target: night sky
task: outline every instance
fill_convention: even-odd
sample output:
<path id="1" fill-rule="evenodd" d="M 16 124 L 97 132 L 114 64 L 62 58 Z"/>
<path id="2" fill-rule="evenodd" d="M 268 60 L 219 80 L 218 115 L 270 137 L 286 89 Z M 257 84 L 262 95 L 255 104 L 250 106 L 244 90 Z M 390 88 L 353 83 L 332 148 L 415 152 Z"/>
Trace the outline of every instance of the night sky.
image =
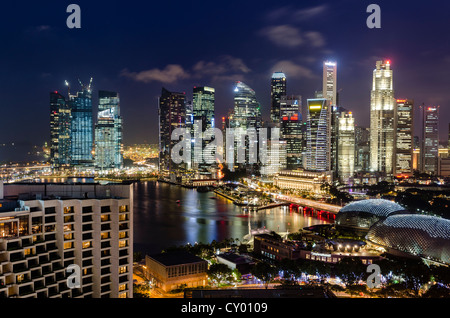
<path id="1" fill-rule="evenodd" d="M 443 142 L 447 137 L 450 114 L 450 1 L 382 1 L 378 0 L 290 1 L 134 1 L 67 1 L 3 2 L 0 11 L 0 31 L 2 42 L 0 53 L 0 98 L 1 116 L 0 143 L 26 141 L 40 145 L 49 139 L 49 92 L 57 90 L 67 95 L 64 79 L 70 81 L 72 93 L 79 88 L 78 81 L 86 82 L 93 76 L 94 104 L 99 89 L 119 91 L 121 99 L 121 112 L 124 119 L 124 145 L 158 141 L 157 99 L 163 86 L 170 90 L 185 92 L 190 100 L 193 86 L 207 85 L 216 88 L 216 118 L 222 118 L 233 105 L 233 81 L 242 80 L 254 89 L 261 104 L 264 116 L 268 119 L 270 104 L 270 78 L 273 71 L 286 72 L 288 94 L 301 94 L 304 100 L 314 97 L 314 91 L 322 89 L 322 60 L 329 59 L 338 61 L 338 84 L 341 105 L 354 112 L 357 124 L 368 127 L 372 73 L 377 59 L 390 59 L 394 73 L 395 97 L 414 99 L 416 104 L 440 105 L 440 137 Z M 68 29 L 66 8 L 71 2 L 81 6 L 81 29 Z M 366 8 L 371 2 L 381 6 L 381 29 L 368 29 Z M 416 126 L 416 136 L 421 132 Z"/>

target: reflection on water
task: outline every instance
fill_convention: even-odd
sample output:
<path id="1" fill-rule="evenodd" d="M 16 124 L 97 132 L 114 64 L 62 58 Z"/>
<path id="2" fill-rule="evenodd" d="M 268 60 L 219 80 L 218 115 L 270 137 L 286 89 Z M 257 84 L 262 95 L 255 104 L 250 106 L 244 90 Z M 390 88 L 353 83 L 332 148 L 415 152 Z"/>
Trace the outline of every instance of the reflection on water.
<path id="1" fill-rule="evenodd" d="M 272 231 L 288 232 L 296 232 L 301 228 L 317 224 L 328 223 L 326 219 L 321 219 L 289 211 L 289 207 L 282 207 L 254 212 L 244 212 L 242 208 L 235 205 L 229 200 L 216 195 L 212 192 L 200 193 L 194 190 L 158 182 L 153 181 L 134 184 L 134 244 L 135 250 L 150 254 L 159 252 L 164 248 L 176 245 L 192 244 L 196 242 L 209 243 L 214 240 L 219 241 L 228 238 L 237 238 L 241 240 L 252 229 L 265 228 Z"/>

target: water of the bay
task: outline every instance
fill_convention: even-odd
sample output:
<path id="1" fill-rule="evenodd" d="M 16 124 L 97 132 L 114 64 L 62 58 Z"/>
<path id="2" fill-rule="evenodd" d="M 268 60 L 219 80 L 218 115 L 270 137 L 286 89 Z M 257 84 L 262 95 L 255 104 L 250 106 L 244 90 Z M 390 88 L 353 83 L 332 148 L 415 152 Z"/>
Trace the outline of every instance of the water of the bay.
<path id="1" fill-rule="evenodd" d="M 229 200 L 217 195 L 213 192 L 202 193 L 195 190 L 155 181 L 133 183 L 134 195 L 134 250 L 147 254 L 159 253 L 167 247 L 199 243 L 209 243 L 214 240 L 219 241 L 230 238 L 242 240 L 249 230 L 266 228 L 270 231 L 283 232 L 296 232 L 300 229 L 311 225 L 329 223 L 328 219 L 320 219 L 314 216 L 306 215 L 293 211 L 286 207 L 278 207 L 270 209 L 250 212 L 244 211 L 243 207 L 236 206 Z"/>

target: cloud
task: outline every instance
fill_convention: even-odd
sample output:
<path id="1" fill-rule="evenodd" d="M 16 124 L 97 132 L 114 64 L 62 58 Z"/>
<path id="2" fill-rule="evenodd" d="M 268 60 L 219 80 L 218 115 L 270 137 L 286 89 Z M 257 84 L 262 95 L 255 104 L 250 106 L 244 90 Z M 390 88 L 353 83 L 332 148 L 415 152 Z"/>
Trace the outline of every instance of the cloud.
<path id="1" fill-rule="evenodd" d="M 298 10 L 293 12 L 292 16 L 295 20 L 299 21 L 303 21 L 314 17 L 314 18 L 322 14 L 328 10 L 328 5 L 323 4 L 325 5 L 321 5 L 304 9 Z"/>
<path id="2" fill-rule="evenodd" d="M 208 78 L 212 82 L 222 81 L 239 80 L 244 80 L 244 75 L 252 71 L 250 69 L 240 58 L 236 58 L 231 56 L 226 55 L 218 58 L 218 61 L 200 61 L 195 64 L 192 68 L 192 73 L 194 78 Z"/>
<path id="3" fill-rule="evenodd" d="M 163 69 L 156 68 L 137 72 L 130 72 L 127 68 L 121 71 L 120 76 L 129 78 L 139 82 L 142 82 L 146 83 L 156 81 L 167 84 L 176 82 L 179 80 L 190 78 L 197 79 L 206 79 L 213 82 L 234 78 L 238 80 L 243 80 L 244 75 L 251 72 L 250 68 L 244 63 L 242 59 L 227 55 L 223 55 L 214 61 L 200 61 L 194 64 L 191 69 L 185 70 L 181 65 L 173 64 L 168 65 Z"/>
<path id="4" fill-rule="evenodd" d="M 286 6 L 278 8 L 279 9 L 271 10 L 267 15 L 268 20 L 276 21 L 282 20 L 285 21 L 289 21 L 290 23 L 303 22 L 312 18 L 315 18 L 320 15 L 326 12 L 329 8 L 329 6 L 325 4 L 321 5 L 298 10 L 291 6 Z"/>
<path id="5" fill-rule="evenodd" d="M 300 29 L 290 25 L 286 25 L 271 26 L 263 28 L 259 33 L 261 36 L 265 37 L 274 44 L 280 47 L 295 48 L 304 45 L 309 45 L 316 48 L 319 47 L 323 47 L 325 44 L 325 40 L 323 36 L 319 32 L 315 31 L 311 31 L 301 32 Z"/>
<path id="6" fill-rule="evenodd" d="M 265 37 L 273 43 L 278 46 L 283 47 L 296 47 L 300 46 L 303 42 L 303 40 L 299 29 L 296 28 L 289 25 L 280 25 L 276 26 L 272 26 L 264 28 L 260 31 L 260 34 Z"/>
<path id="7" fill-rule="evenodd" d="M 291 61 L 287 60 L 283 60 L 278 62 L 271 68 L 271 72 L 273 72 L 280 71 L 285 73 L 287 77 L 296 78 L 301 78 L 316 79 L 317 75 L 309 69 L 301 65 L 299 65 Z"/>
<path id="8" fill-rule="evenodd" d="M 189 78 L 190 76 L 183 68 L 182 66 L 175 64 L 169 64 L 163 70 L 156 68 L 142 71 L 138 72 L 130 72 L 126 69 L 122 70 L 120 75 L 126 77 L 130 78 L 138 82 L 148 83 L 154 81 L 162 82 L 166 84 L 173 83 L 181 79 Z"/>

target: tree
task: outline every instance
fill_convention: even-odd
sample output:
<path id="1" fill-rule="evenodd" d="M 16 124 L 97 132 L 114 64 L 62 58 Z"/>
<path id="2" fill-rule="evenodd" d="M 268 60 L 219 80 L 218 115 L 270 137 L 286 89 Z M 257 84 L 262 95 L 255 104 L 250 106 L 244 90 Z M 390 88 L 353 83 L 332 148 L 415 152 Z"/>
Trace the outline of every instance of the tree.
<path id="1" fill-rule="evenodd" d="M 277 273 L 277 269 L 269 264 L 265 262 L 258 262 L 258 263 L 254 265 L 251 271 L 252 275 L 259 279 L 260 280 L 264 283 L 266 288 L 267 288 L 270 281 L 274 278 Z"/>
<path id="2" fill-rule="evenodd" d="M 225 264 L 215 263 L 217 264 L 212 264 L 207 271 L 207 274 L 210 279 L 218 285 L 219 285 L 224 281 L 233 280 L 232 274 L 233 274 L 232 270 L 226 265 Z"/>
<path id="3" fill-rule="evenodd" d="M 336 275 L 344 282 L 346 286 L 353 285 L 355 284 L 366 276 L 366 268 L 362 262 L 359 258 L 348 257 L 344 257 L 337 263 L 336 268 Z"/>

